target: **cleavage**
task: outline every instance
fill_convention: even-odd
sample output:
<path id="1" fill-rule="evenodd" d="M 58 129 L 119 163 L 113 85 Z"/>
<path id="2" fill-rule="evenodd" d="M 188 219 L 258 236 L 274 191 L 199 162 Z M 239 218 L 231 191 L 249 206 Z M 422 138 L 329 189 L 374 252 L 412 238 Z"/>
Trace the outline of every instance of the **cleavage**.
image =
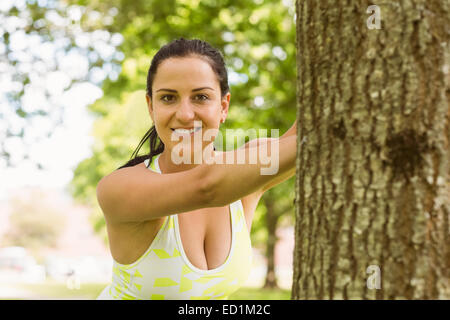
<path id="1" fill-rule="evenodd" d="M 231 220 L 229 204 L 226 207 L 202 209 L 201 211 L 182 214 L 178 214 L 178 225 L 181 242 L 182 247 L 187 258 L 191 264 L 197 268 L 205 271 L 218 268 L 225 263 L 231 250 L 232 240 Z"/>

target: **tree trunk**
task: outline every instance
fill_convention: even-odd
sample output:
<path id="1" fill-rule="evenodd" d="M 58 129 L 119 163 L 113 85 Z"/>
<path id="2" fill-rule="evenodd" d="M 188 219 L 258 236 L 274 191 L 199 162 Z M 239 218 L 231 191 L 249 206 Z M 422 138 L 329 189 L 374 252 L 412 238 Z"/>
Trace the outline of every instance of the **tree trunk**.
<path id="1" fill-rule="evenodd" d="M 266 226 L 268 234 L 268 239 L 266 248 L 267 268 L 265 283 L 263 287 L 273 289 L 278 287 L 275 270 L 275 246 L 277 241 L 276 232 L 279 217 L 276 212 L 274 206 L 274 199 L 268 194 L 264 199 L 265 204 L 267 211 L 265 216 L 266 218 Z"/>
<path id="2" fill-rule="evenodd" d="M 349 0 L 344 3 L 330 0 L 298 0 L 296 4 L 298 84 L 298 140 L 308 139 L 298 149 L 297 162 L 295 242 L 292 299 L 450 299 L 449 201 L 449 95 L 449 2 L 436 0 L 408 0 L 379 3 L 381 29 L 369 28 L 371 13 L 367 13 L 370 2 Z"/>

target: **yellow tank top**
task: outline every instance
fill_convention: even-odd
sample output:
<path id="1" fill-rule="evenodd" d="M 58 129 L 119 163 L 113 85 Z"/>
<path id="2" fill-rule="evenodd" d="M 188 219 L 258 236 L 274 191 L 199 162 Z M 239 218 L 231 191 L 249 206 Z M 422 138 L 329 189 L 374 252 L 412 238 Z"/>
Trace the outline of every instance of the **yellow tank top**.
<path id="1" fill-rule="evenodd" d="M 223 264 L 215 269 L 205 270 L 200 269 L 191 264 L 184 251 L 180 237 L 177 214 L 167 216 L 163 224 L 149 247 L 143 255 L 133 263 L 124 265 L 113 260 L 113 270 L 112 283 L 105 288 L 96 299 L 105 299 L 136 300 L 140 299 L 161 300 L 189 300 L 228 299 L 229 295 L 241 287 L 247 279 L 252 265 L 252 252 L 250 236 L 246 224 L 242 202 L 239 200 L 229 204 L 232 229 L 231 249 L 227 258 Z M 161 173 L 158 162 L 160 154 L 152 159 L 149 169 L 156 172 Z M 144 164 L 148 166 L 148 158 Z"/>

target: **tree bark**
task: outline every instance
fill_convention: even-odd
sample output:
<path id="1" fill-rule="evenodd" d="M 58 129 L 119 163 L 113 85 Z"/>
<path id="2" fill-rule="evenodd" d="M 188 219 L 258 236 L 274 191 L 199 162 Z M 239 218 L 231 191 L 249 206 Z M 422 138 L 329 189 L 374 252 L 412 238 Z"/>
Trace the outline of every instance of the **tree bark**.
<path id="1" fill-rule="evenodd" d="M 265 283 L 263 287 L 273 289 L 278 287 L 275 270 L 275 247 L 277 240 L 276 231 L 279 217 L 276 212 L 274 206 L 274 199 L 268 194 L 264 199 L 264 201 L 267 211 L 265 216 L 266 220 L 266 226 L 268 234 L 268 239 L 266 247 L 267 269 Z"/>
<path id="2" fill-rule="evenodd" d="M 409 0 L 380 2 L 381 29 L 369 29 L 367 22 L 371 14 L 366 11 L 371 3 L 366 1 L 298 0 L 296 4 L 298 91 L 298 144 L 306 137 L 306 142 L 299 147 L 297 161 L 295 247 L 293 272 L 292 299 L 450 299 L 450 282 L 449 217 L 450 213 L 449 150 L 450 115 L 449 106 L 449 39 L 450 11 L 448 2 L 435 0 Z M 374 287 L 374 279 L 379 280 L 380 288 Z"/>

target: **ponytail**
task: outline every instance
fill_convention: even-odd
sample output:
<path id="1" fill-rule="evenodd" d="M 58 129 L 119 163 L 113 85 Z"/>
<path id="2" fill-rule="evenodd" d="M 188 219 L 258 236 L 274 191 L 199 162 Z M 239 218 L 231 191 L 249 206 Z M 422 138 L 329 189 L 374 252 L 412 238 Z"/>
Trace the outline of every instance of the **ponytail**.
<path id="1" fill-rule="evenodd" d="M 151 160 L 154 156 L 159 154 L 163 152 L 164 148 L 163 142 L 159 138 L 154 124 L 146 133 L 135 150 L 132 154 L 128 162 L 117 169 L 116 170 L 126 167 L 134 166 L 140 163 L 146 161 L 144 160 L 149 159 L 147 169 L 150 164 Z M 146 142 L 148 140 L 149 142 L 150 150 L 149 154 L 145 155 L 138 156 L 138 153 L 141 148 Z"/>

